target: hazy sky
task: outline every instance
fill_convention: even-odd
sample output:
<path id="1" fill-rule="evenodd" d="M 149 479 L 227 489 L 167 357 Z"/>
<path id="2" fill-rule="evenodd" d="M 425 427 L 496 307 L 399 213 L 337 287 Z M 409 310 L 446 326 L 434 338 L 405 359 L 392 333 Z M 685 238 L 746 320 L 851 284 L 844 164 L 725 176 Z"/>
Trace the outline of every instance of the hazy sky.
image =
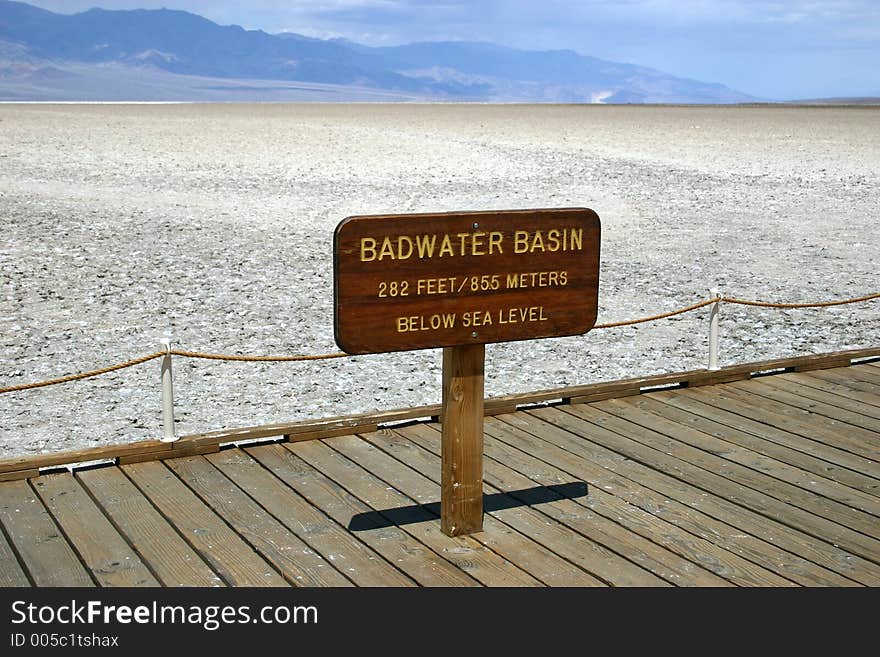
<path id="1" fill-rule="evenodd" d="M 318 37 L 342 36 L 369 45 L 388 45 L 428 40 L 480 40 L 527 49 L 571 49 L 586 55 L 649 66 L 680 76 L 721 83 L 744 92 L 771 99 L 869 95 L 880 96 L 880 0 L 543 0 L 518 2 L 514 0 L 322 0 L 311 2 L 292 0 L 250 0 L 239 2 L 220 0 L 34 0 L 28 3 L 58 12 L 73 13 L 97 6 L 108 9 L 157 8 L 184 9 L 218 22 L 271 32 L 291 31 Z"/>

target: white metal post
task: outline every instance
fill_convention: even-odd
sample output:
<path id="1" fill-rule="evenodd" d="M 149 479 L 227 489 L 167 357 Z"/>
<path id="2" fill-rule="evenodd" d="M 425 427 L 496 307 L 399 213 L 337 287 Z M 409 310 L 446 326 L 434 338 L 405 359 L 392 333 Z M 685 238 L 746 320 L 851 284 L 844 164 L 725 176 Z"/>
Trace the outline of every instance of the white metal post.
<path id="1" fill-rule="evenodd" d="M 171 337 L 167 336 L 159 340 L 166 353 L 162 360 L 161 370 L 162 392 L 163 425 L 164 429 L 163 437 L 161 438 L 162 442 L 173 442 L 177 440 L 175 433 L 174 422 L 174 411 L 171 348 Z"/>
<path id="2" fill-rule="evenodd" d="M 719 370 L 718 358 L 719 346 L 719 315 L 721 302 L 720 301 L 720 294 L 718 289 L 713 288 L 711 291 L 711 296 L 717 300 L 711 305 L 710 318 L 709 343 L 709 349 L 708 370 Z"/>

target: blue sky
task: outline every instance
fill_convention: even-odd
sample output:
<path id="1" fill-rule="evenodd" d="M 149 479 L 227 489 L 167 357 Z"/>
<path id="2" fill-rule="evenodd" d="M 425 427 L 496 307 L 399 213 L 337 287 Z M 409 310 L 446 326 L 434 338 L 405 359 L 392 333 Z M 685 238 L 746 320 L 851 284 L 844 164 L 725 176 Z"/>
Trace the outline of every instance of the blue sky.
<path id="1" fill-rule="evenodd" d="M 545 0 L 522 2 L 511 0 L 466 1 L 462 0 L 321 0 L 313 2 L 290 0 L 253 0 L 238 2 L 219 0 L 32 0 L 29 4 L 64 13 L 73 13 L 97 6 L 108 9 L 167 8 L 188 10 L 217 22 L 272 32 L 290 31 L 323 38 L 339 36 L 370 45 L 389 45 L 428 40 L 479 40 L 533 50 L 569 48 L 583 54 L 653 67 L 679 76 L 720 83 L 763 98 L 784 99 L 843 96 L 880 96 L 880 0 Z"/>

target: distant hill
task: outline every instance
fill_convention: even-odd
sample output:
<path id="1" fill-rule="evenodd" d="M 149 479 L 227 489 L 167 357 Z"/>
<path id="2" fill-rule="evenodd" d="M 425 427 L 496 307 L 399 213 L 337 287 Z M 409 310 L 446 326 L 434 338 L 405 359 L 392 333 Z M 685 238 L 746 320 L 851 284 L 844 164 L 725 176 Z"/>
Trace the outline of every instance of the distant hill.
<path id="1" fill-rule="evenodd" d="M 816 105 L 833 105 L 837 106 L 842 105 L 880 105 L 880 96 L 875 96 L 871 97 L 840 97 L 794 100 L 790 101 L 786 101 L 786 104 Z"/>
<path id="2" fill-rule="evenodd" d="M 748 102 L 758 100 L 721 85 L 680 78 L 653 69 L 602 60 L 568 50 L 528 51 L 483 43 L 463 42 L 431 42 L 392 47 L 369 47 L 341 39 L 322 40 L 291 33 L 274 34 L 232 26 L 222 26 L 188 12 L 163 9 L 120 11 L 94 9 L 74 15 L 57 14 L 22 3 L 0 0 L 0 100 L 430 100 L 520 102 L 708 103 Z"/>

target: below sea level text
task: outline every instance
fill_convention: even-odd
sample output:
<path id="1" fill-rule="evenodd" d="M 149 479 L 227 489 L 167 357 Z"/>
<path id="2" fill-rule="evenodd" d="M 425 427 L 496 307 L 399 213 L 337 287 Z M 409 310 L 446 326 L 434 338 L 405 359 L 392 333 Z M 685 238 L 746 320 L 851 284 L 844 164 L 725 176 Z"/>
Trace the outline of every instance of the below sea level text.
<path id="1" fill-rule="evenodd" d="M 474 328 L 482 326 L 543 322 L 549 320 L 543 306 L 530 306 L 501 309 L 493 312 L 482 310 L 469 311 L 460 314 L 454 313 L 440 313 L 428 315 L 402 316 L 396 318 L 396 329 L 398 333 L 404 333 L 420 331 L 433 331 L 453 329 L 459 326 L 466 328 Z"/>

